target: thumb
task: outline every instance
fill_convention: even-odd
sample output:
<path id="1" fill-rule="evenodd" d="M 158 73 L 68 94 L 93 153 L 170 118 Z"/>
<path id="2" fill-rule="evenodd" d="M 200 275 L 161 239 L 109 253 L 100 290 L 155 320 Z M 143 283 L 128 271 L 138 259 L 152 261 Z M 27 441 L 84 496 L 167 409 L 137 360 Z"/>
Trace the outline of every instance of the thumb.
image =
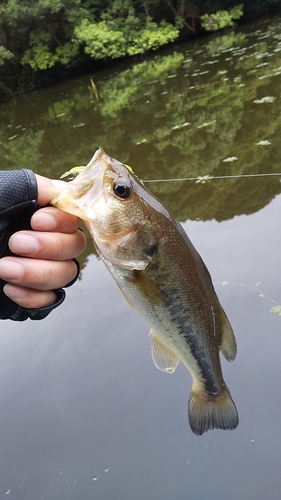
<path id="1" fill-rule="evenodd" d="M 44 206 L 48 204 L 51 199 L 59 195 L 64 188 L 67 183 L 63 181 L 57 180 L 52 180 L 37 174 L 35 174 L 38 188 L 38 202 L 40 206 Z"/>

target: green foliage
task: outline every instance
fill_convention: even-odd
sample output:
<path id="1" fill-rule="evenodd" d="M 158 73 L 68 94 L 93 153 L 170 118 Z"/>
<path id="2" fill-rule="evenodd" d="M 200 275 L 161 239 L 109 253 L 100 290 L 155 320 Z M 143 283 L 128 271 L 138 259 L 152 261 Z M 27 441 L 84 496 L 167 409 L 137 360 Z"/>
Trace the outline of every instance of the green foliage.
<path id="1" fill-rule="evenodd" d="M 15 165 L 28 166 L 45 175 L 56 178 L 74 165 L 86 165 L 97 146 L 102 146 L 111 155 L 132 166 L 139 177 L 146 180 L 191 178 L 199 180 L 148 183 L 149 189 L 164 202 L 180 220 L 193 219 L 211 219 L 222 220 L 242 213 L 249 214 L 263 207 L 281 190 L 279 176 L 250 178 L 238 176 L 267 172 L 280 173 L 281 152 L 278 148 L 281 124 L 279 96 L 281 92 L 280 67 L 280 20 L 266 25 L 263 29 L 239 39 L 230 36 L 227 42 L 227 55 L 218 51 L 221 34 L 179 46 L 175 51 L 170 50 L 125 66 L 94 73 L 94 81 L 99 97 L 98 101 L 90 89 L 90 75 L 74 82 L 65 82 L 62 86 L 15 100 L 5 106 L 5 115 L 0 128 L 0 154 L 4 168 L 15 168 Z M 209 50 L 209 42 L 217 38 L 216 51 Z M 216 176 L 230 176 L 221 180 Z M 223 161 L 236 157 L 236 161 Z M 266 140 L 272 144 L 264 146 Z"/>
<path id="2" fill-rule="evenodd" d="M 115 30 L 111 30 L 105 20 L 97 23 L 91 23 L 85 18 L 78 27 L 75 28 L 74 32 L 77 42 L 85 45 L 84 51 L 94 59 L 115 58 L 126 55 L 126 45 L 124 35 L 121 31 Z"/>
<path id="3" fill-rule="evenodd" d="M 79 49 L 71 43 L 73 31 L 73 26 L 81 20 L 86 14 L 79 0 L 4 0 L 0 7 L 0 42 L 7 52 L 6 54 L 14 54 L 13 63 L 17 72 L 20 64 L 22 66 L 28 65 L 34 70 L 44 70 L 53 66 L 57 63 L 66 65 L 74 61 L 78 53 Z"/>
<path id="4" fill-rule="evenodd" d="M 29 64 L 33 70 L 44 70 L 53 67 L 58 62 L 63 65 L 67 65 L 78 55 L 79 49 L 76 45 L 70 42 L 66 42 L 65 44 L 57 46 L 53 51 L 50 48 L 52 40 L 52 34 L 42 31 L 38 33 L 30 33 L 30 47 L 25 52 L 21 60 L 22 64 Z"/>
<path id="5" fill-rule="evenodd" d="M 12 85 L 21 90 L 25 87 L 32 88 L 41 78 L 45 81 L 51 75 L 59 75 L 59 66 L 64 67 L 64 76 L 67 69 L 86 63 L 91 59 L 98 60 L 110 59 L 147 53 L 188 34 L 198 32 L 203 25 L 205 30 L 212 31 L 233 25 L 234 21 L 240 19 L 243 13 L 243 4 L 233 6 L 234 0 L 212 2 L 204 0 L 192 1 L 183 0 L 0 0 L 0 43 L 1 89 Z M 245 11 L 252 17 L 255 10 L 259 15 L 263 12 L 268 13 L 273 8 L 281 7 L 281 0 L 257 0 L 254 4 L 249 0 L 244 0 Z M 225 9 L 219 11 L 221 5 Z"/>
<path id="6" fill-rule="evenodd" d="M 14 57 L 14 56 L 11 51 L 7 50 L 5 47 L 1 46 L 0 47 L 0 66 L 3 65 L 4 65 L 5 61 L 10 59 Z"/>
<path id="7" fill-rule="evenodd" d="M 174 52 L 145 59 L 113 74 L 107 71 L 94 77 L 100 98 L 98 102 L 89 89 L 89 77 L 80 80 L 78 84 L 66 83 L 58 88 L 39 93 L 32 97 L 28 96 L 5 106 L 7 116 L 0 128 L 0 151 L 3 167 L 28 166 L 45 175 L 58 178 L 64 171 L 75 165 L 86 164 L 96 148 L 100 145 L 111 155 L 132 166 L 142 179 L 182 178 L 189 177 L 197 178 L 199 182 L 194 181 L 150 183 L 149 188 L 182 220 L 199 218 L 220 220 L 242 213 L 250 213 L 262 207 L 281 189 L 278 177 L 250 179 L 246 178 L 213 179 L 218 175 L 235 175 L 263 172 L 266 166 L 272 173 L 280 171 L 281 156 L 277 145 L 274 158 L 271 153 L 274 143 L 279 144 L 281 117 L 277 98 L 273 103 L 264 101 L 257 105 L 254 101 L 274 92 L 276 96 L 280 95 L 280 52 L 275 52 L 276 43 L 270 46 L 270 40 L 280 33 L 278 25 L 271 33 L 272 37 L 265 38 L 263 33 L 251 40 L 255 45 L 255 52 L 248 50 L 248 38 L 240 40 L 241 46 L 237 49 L 237 40 L 230 38 L 228 45 L 228 58 L 217 52 L 213 55 L 206 50 L 210 39 L 183 45 Z M 258 146 L 259 140 L 269 138 L 273 146 Z M 222 160 L 235 155 L 239 159 L 229 163 Z M 269 62 L 256 69 L 257 55 L 260 63 Z M 207 67 L 209 72 L 201 75 Z"/>
<path id="8" fill-rule="evenodd" d="M 133 105 L 134 101 L 140 101 L 144 93 L 149 89 L 148 82 L 153 81 L 162 82 L 164 85 L 168 77 L 176 72 L 180 68 L 185 56 L 181 53 L 175 53 L 164 57 L 158 57 L 153 60 L 146 61 L 136 64 L 131 68 L 119 73 L 108 81 L 104 83 L 100 89 L 100 101 L 101 99 L 100 113 L 105 120 L 112 119 L 114 122 L 119 116 L 121 111 L 129 108 Z M 137 137 L 136 142 L 142 138 Z M 143 111 L 145 116 L 145 108 Z"/>
<path id="9" fill-rule="evenodd" d="M 84 19 L 78 27 L 74 31 L 77 43 L 84 44 L 84 48 L 85 52 L 95 59 L 116 58 L 128 55 L 134 55 L 156 49 L 163 45 L 173 41 L 178 37 L 179 31 L 171 25 L 163 22 L 159 26 L 148 18 L 144 28 L 140 28 L 140 22 L 133 16 L 126 19 L 125 28 L 118 27 L 119 21 L 117 23 L 110 20 L 105 20 L 94 23 Z M 128 28 L 128 24 L 133 25 L 133 29 Z M 135 28 L 137 24 L 139 28 L 138 32 Z"/>
<path id="10" fill-rule="evenodd" d="M 201 17 L 201 23 L 203 28 L 207 31 L 216 31 L 228 27 L 233 27 L 234 21 L 240 19 L 243 15 L 243 4 L 240 4 L 228 10 L 221 10 L 215 13 L 211 14 L 206 14 Z"/>
<path id="11" fill-rule="evenodd" d="M 24 55 L 21 60 L 22 64 L 29 64 L 33 70 L 41 69 L 46 69 L 52 67 L 56 62 L 54 54 L 51 53 L 49 49 L 49 45 L 52 39 L 51 33 L 42 32 L 38 33 L 30 33 L 30 48 L 25 51 Z"/>
<path id="12" fill-rule="evenodd" d="M 245 42 L 246 36 L 242 31 L 237 33 L 233 30 L 229 30 L 215 37 L 211 37 L 209 41 L 206 45 L 206 49 L 210 57 L 211 57 L 217 54 L 218 55 L 231 48 L 237 46 L 237 47 L 241 46 Z"/>
<path id="13" fill-rule="evenodd" d="M 275 314 L 281 316 L 281 305 L 275 305 L 277 306 L 273 306 L 270 310 L 270 312 Z"/>
<path id="14" fill-rule="evenodd" d="M 170 24 L 163 22 L 159 25 L 149 20 L 146 25 L 146 27 L 139 32 L 138 36 L 131 41 L 130 45 L 127 50 L 128 55 L 133 55 L 145 52 L 149 50 L 156 50 L 161 46 L 173 42 L 177 38 L 179 34 L 179 30 Z"/>

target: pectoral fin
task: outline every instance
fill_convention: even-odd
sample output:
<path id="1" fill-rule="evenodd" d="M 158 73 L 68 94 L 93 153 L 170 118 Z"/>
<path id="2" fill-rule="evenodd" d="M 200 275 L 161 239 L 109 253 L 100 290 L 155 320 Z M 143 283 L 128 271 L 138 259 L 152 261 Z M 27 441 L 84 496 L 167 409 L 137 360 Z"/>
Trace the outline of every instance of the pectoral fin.
<path id="1" fill-rule="evenodd" d="M 151 342 L 151 348 L 152 356 L 155 366 L 162 371 L 169 373 L 173 373 L 177 367 L 179 362 L 178 358 L 166 345 L 155 333 L 153 330 L 149 330 L 152 337 Z"/>
<path id="2" fill-rule="evenodd" d="M 134 271 L 133 278 L 130 278 L 143 296 L 154 304 L 162 305 L 166 305 L 166 299 L 163 293 L 157 285 L 156 283 L 155 283 L 141 271 Z"/>

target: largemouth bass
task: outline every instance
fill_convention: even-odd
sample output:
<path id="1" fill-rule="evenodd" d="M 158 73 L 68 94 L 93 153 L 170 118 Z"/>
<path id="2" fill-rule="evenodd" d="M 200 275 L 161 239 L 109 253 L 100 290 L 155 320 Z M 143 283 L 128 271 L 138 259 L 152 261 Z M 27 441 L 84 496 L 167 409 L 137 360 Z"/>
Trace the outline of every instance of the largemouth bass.
<path id="1" fill-rule="evenodd" d="M 144 186 L 129 167 L 109 156 L 100 148 L 89 163 L 73 181 L 69 182 L 57 198 L 53 199 L 51 203 L 60 209 L 84 219 L 93 239 L 96 250 L 131 306 L 147 320 L 150 326 L 152 358 L 157 368 L 167 373 L 174 372 L 180 360 L 190 372 L 193 381 L 188 410 L 190 427 L 195 434 L 200 435 L 210 429 L 234 429 L 238 424 L 237 410 L 223 378 L 219 354 L 219 350 L 229 362 L 236 357 L 236 341 L 230 324 L 215 292 L 210 275 L 204 263 L 181 226 L 168 211 Z"/>

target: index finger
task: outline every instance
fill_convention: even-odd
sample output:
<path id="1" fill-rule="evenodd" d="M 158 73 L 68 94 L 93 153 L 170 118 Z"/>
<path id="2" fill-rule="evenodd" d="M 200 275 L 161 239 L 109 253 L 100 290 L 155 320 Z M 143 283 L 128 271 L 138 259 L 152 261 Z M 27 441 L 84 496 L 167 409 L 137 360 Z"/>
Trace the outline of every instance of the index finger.
<path id="1" fill-rule="evenodd" d="M 66 233 L 72 233 L 77 229 L 79 220 L 76 216 L 69 214 L 58 209 L 54 207 L 49 206 L 40 209 L 34 213 L 31 219 L 31 226 L 33 230 L 38 231 L 50 231 Z"/>

